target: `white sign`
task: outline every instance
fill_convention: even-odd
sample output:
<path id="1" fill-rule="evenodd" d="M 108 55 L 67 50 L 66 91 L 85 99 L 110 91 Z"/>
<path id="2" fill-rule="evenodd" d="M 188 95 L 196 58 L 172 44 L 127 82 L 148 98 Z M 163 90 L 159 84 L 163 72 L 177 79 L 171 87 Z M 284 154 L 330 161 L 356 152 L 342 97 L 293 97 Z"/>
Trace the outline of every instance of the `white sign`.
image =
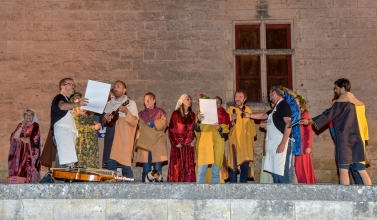
<path id="1" fill-rule="evenodd" d="M 200 112 L 204 115 L 204 119 L 202 119 L 201 123 L 204 124 L 208 124 L 212 125 L 219 122 L 218 121 L 217 109 L 216 100 L 214 99 L 199 99 Z"/>
<path id="2" fill-rule="evenodd" d="M 85 98 L 87 98 L 89 102 L 87 106 L 83 106 L 81 107 L 82 109 L 102 114 L 107 102 L 111 87 L 111 84 L 104 83 L 91 80 L 88 80 L 88 82 L 85 94 Z"/>

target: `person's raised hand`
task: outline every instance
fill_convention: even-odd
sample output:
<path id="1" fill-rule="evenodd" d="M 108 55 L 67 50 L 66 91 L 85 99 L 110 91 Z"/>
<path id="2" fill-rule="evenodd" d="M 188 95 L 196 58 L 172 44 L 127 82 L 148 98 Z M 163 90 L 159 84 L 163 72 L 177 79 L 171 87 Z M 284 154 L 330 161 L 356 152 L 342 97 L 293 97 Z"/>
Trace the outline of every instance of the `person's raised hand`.
<path id="1" fill-rule="evenodd" d="M 203 114 L 199 111 L 197 115 L 197 119 L 200 121 L 202 121 L 204 117 L 204 114 Z"/>
<path id="2" fill-rule="evenodd" d="M 84 97 L 83 99 L 82 97 L 78 103 L 79 103 L 79 106 L 88 106 L 86 105 L 90 102 L 89 101 L 88 99 Z"/>
<path id="3" fill-rule="evenodd" d="M 98 123 L 94 125 L 94 129 L 97 130 L 101 129 L 102 126 L 101 123 Z"/>

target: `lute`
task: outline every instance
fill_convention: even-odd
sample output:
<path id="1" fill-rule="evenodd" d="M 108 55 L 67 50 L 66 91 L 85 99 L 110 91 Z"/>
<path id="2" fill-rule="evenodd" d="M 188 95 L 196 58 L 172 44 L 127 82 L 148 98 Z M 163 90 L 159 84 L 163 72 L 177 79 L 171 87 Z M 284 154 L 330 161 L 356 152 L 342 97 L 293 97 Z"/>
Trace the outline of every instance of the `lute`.
<path id="1" fill-rule="evenodd" d="M 107 125 L 105 126 L 112 127 L 113 127 L 118 119 L 119 119 L 119 110 L 120 106 L 119 108 L 111 113 L 112 117 L 111 116 L 111 121 L 107 123 Z M 125 106 L 129 104 L 129 99 L 125 101 L 121 106 Z"/>
<path id="2" fill-rule="evenodd" d="M 60 179 L 69 180 L 73 182 L 75 181 L 96 182 L 134 182 L 134 179 L 116 175 L 116 171 L 102 169 L 86 168 L 50 168 L 52 173 L 52 177 L 55 179 Z"/>
<path id="3" fill-rule="evenodd" d="M 52 173 L 52 177 L 56 179 L 64 179 L 74 181 L 78 181 L 99 182 L 104 182 L 102 181 L 110 182 L 114 182 L 116 181 L 115 176 L 115 171 L 99 169 L 85 168 L 51 168 Z"/>

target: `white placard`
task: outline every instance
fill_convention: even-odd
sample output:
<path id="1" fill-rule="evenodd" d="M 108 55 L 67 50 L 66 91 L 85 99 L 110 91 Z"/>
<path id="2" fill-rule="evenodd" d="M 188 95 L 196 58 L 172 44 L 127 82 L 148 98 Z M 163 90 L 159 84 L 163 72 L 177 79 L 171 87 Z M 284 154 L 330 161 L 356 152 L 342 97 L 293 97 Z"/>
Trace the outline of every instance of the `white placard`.
<path id="1" fill-rule="evenodd" d="M 102 114 L 105 107 L 107 103 L 108 98 L 111 87 L 111 84 L 104 83 L 91 80 L 88 80 L 87 88 L 86 89 L 85 96 L 89 101 L 89 102 L 87 106 L 83 106 L 81 107 L 82 109 Z"/>
<path id="2" fill-rule="evenodd" d="M 199 99 L 200 111 L 204 116 L 204 119 L 200 122 L 203 124 L 208 124 L 213 125 L 213 124 L 218 122 L 217 108 L 216 101 L 215 99 Z"/>

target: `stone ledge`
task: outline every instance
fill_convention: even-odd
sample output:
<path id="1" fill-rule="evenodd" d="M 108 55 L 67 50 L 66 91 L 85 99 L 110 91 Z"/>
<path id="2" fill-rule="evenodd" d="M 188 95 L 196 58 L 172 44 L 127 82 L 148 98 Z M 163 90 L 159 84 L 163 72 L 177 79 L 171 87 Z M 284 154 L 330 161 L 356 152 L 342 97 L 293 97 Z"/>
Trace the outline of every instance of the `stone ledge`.
<path id="1" fill-rule="evenodd" d="M 377 186 L 371 186 L 311 185 L 302 185 L 252 184 L 207 184 L 181 183 L 173 184 L 169 183 L 155 184 L 131 183 L 58 183 L 54 184 L 0 184 L 0 219 L 153 219 L 193 219 L 328 219 L 376 219 L 377 201 L 376 191 Z"/>
<path id="2" fill-rule="evenodd" d="M 157 219 L 190 219 L 216 219 L 218 220 L 227 219 L 305 219 L 376 219 L 376 211 L 377 206 L 376 202 L 355 202 L 335 201 L 275 200 L 230 199 L 187 200 L 163 199 L 151 199 L 140 199 L 136 200 L 130 199 L 41 199 L 7 200 L 0 200 L 0 213 L 1 219 L 99 219 Z"/>
<path id="3" fill-rule="evenodd" d="M 215 200 L 228 199 L 276 200 L 282 200 L 339 201 L 362 202 L 377 202 L 377 186 L 347 186 L 326 184 L 308 185 L 276 184 L 205 184 L 183 183 L 144 184 L 142 183 L 56 183 L 54 184 L 0 184 L 0 200 L 48 199 L 152 199 L 204 200 L 215 199 Z"/>

